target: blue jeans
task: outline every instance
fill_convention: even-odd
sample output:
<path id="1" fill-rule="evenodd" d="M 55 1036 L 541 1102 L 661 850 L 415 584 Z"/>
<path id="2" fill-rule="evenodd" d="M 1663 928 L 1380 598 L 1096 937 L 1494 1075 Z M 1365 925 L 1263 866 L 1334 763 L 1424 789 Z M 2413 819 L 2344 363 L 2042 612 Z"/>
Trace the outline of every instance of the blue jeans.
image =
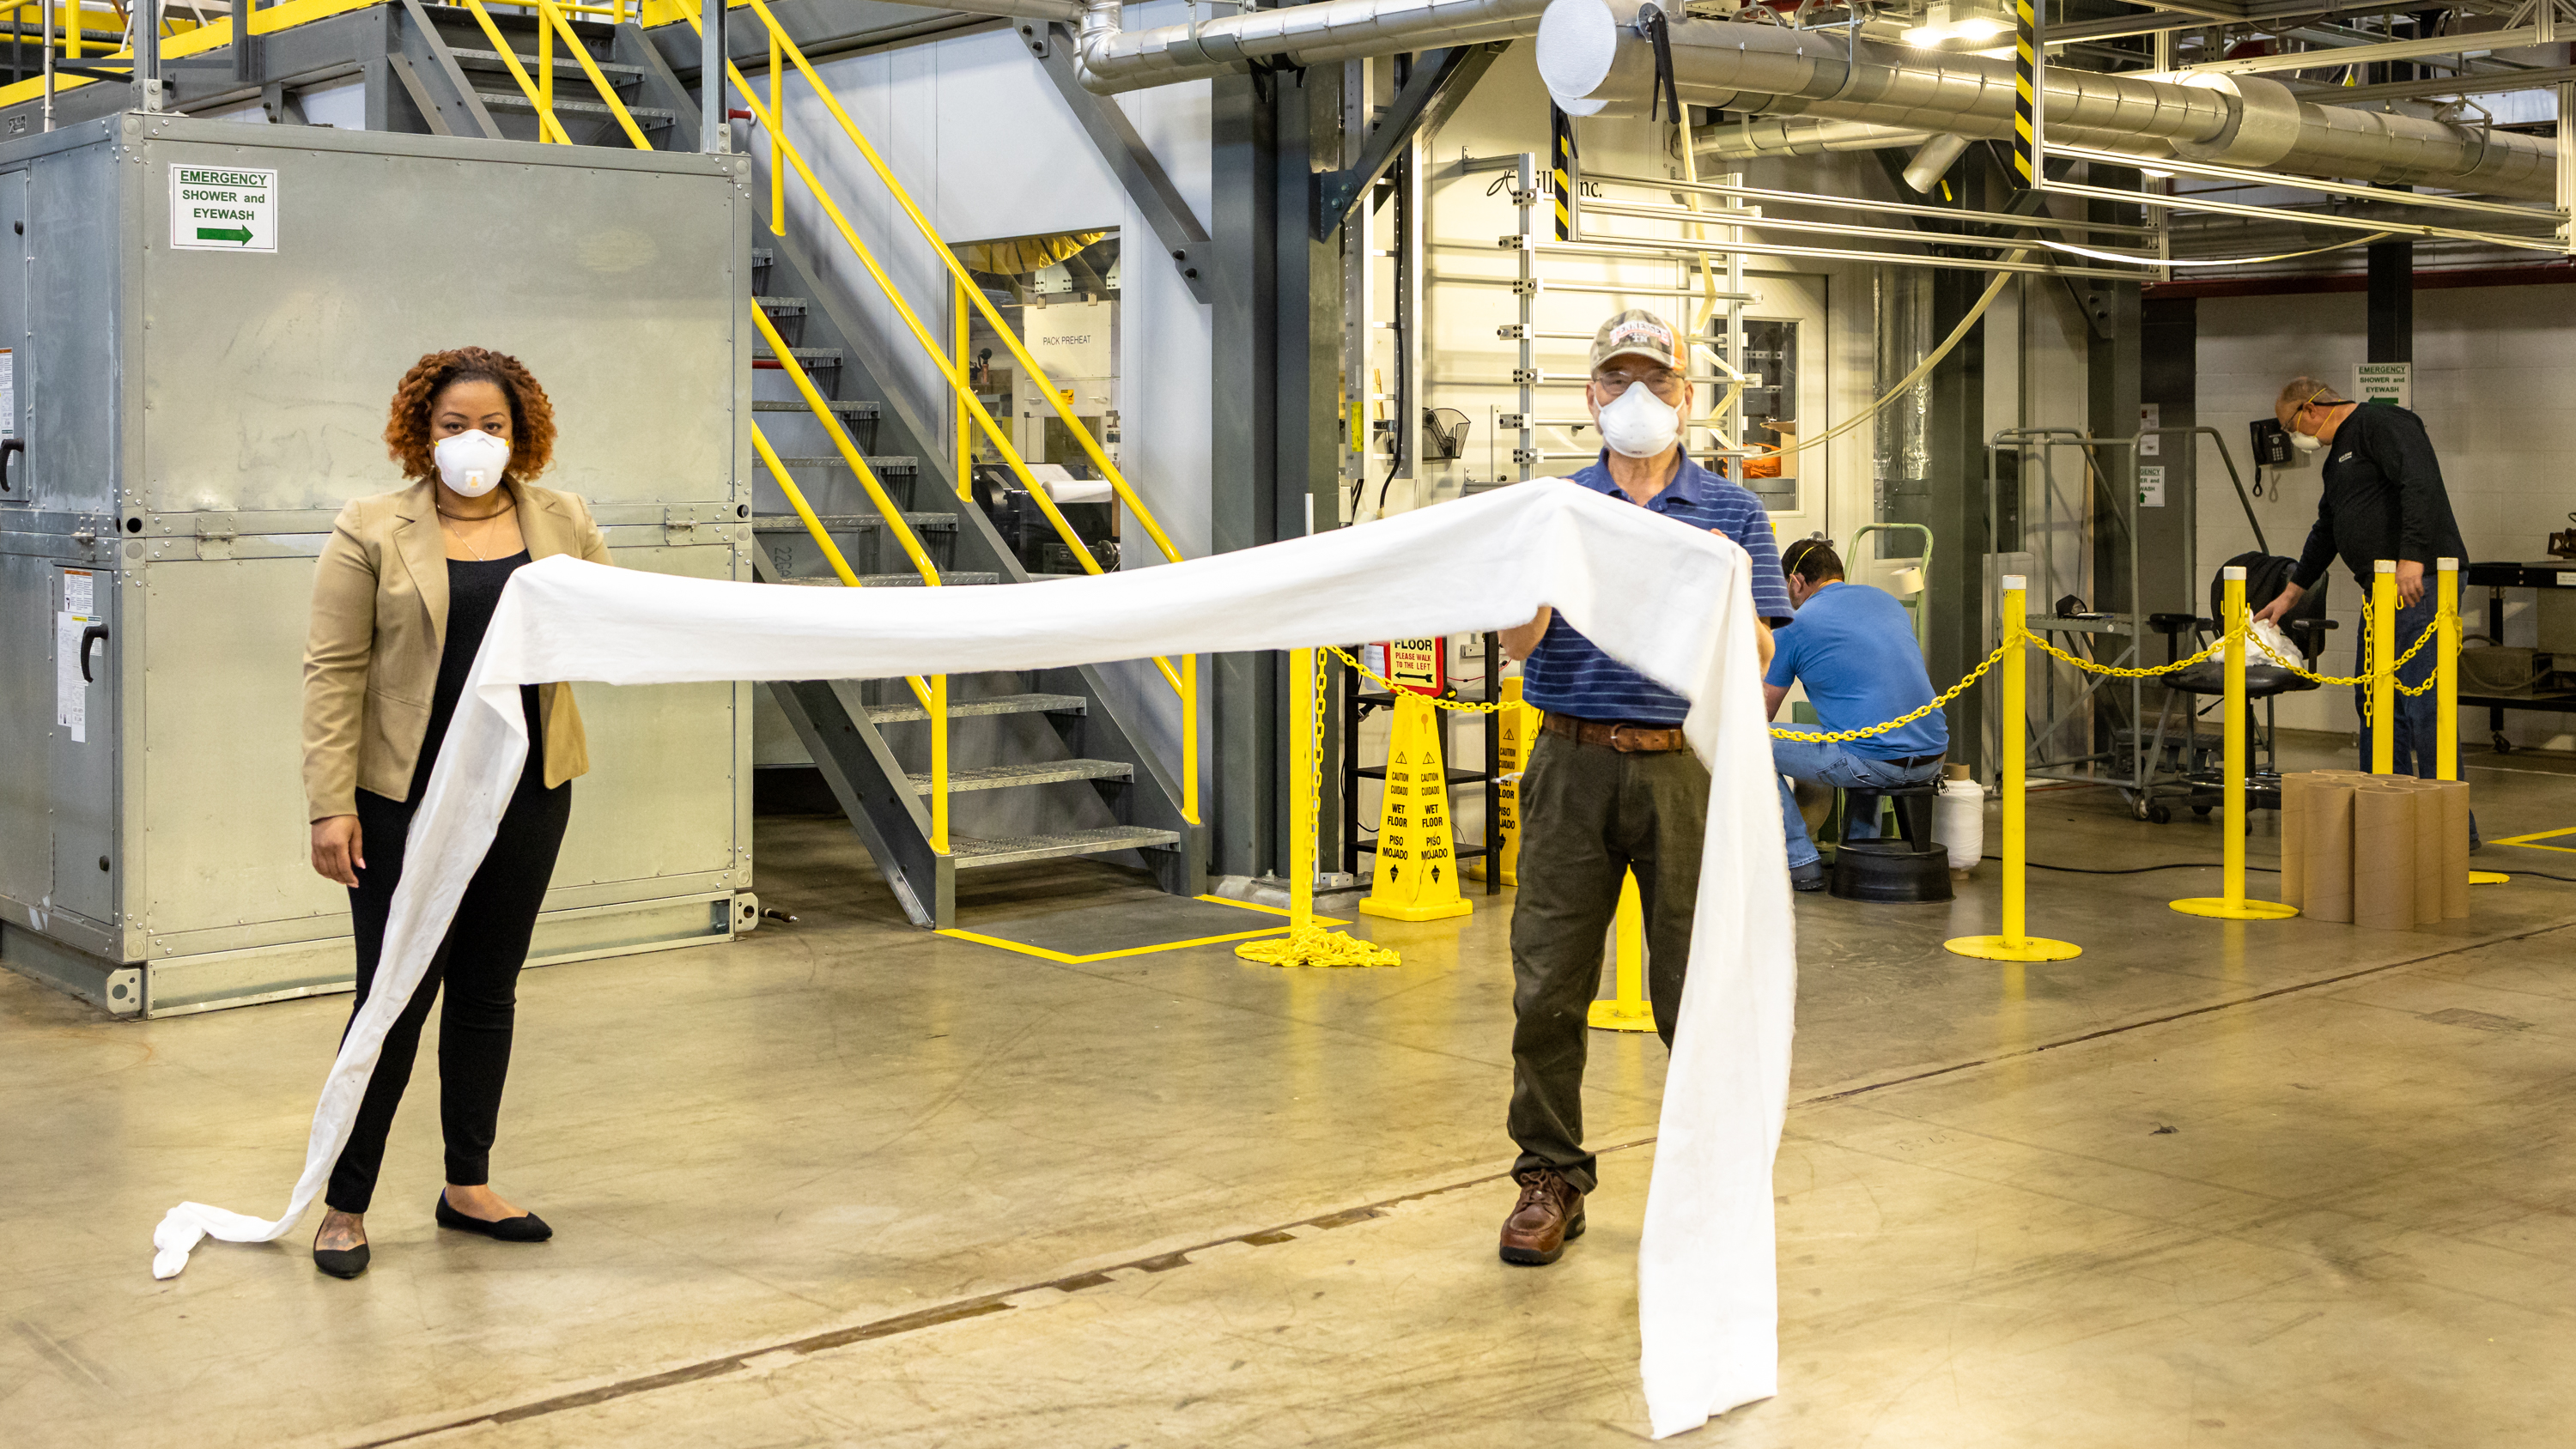
<path id="1" fill-rule="evenodd" d="M 2438 743 L 2439 709 L 2435 690 L 2418 695 L 2394 694 L 2391 772 L 2429 779 L 2439 778 Z M 2396 616 L 2395 651 L 2404 652 L 2435 619 L 2436 601 L 2429 582 L 2426 592 L 2414 606 L 2400 608 Z M 2366 684 L 2355 687 L 2355 707 L 2359 717 L 2358 768 L 2371 769 L 2376 722 L 2370 718 L 2370 687 Z M 2421 686 L 2434 675 L 2438 645 L 2429 642 L 2397 670 L 2398 682 L 2409 687 Z M 2371 617 L 2365 606 L 2358 638 L 2355 674 L 2367 674 L 2371 667 Z M 2479 838 L 2473 814 L 2469 832 L 2473 846 Z M 2454 778 L 2466 778 L 2458 772 L 2460 760 L 2454 759 Z"/>
<path id="2" fill-rule="evenodd" d="M 1848 838 L 1876 838 L 1880 790 L 1937 779 L 1941 763 L 1937 760 L 1910 767 L 1855 753 L 1839 743 L 1773 738 L 1775 770 L 1782 776 L 1842 787 L 1847 792 Z M 1819 852 L 1809 836 L 1786 778 L 1780 782 L 1788 863 L 1793 869 L 1819 861 Z"/>

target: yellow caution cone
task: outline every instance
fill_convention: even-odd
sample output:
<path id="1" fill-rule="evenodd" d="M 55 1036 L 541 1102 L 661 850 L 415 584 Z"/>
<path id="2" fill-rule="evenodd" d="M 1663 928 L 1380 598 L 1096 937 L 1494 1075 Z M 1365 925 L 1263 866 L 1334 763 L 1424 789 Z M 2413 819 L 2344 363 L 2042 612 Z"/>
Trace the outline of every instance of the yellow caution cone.
<path id="1" fill-rule="evenodd" d="M 1588 1023 L 1592 1028 L 1619 1031 L 1655 1031 L 1653 1012 L 1644 992 L 1644 951 L 1641 895 L 1633 870 L 1625 875 L 1613 927 L 1616 996 L 1591 1002 Z"/>
<path id="2" fill-rule="evenodd" d="M 1496 731 L 1496 752 L 1501 780 L 1498 786 L 1498 818 L 1492 824 L 1488 838 L 1494 842 L 1494 855 L 1467 864 L 1469 878 L 1484 881 L 1487 869 L 1498 861 L 1503 886 L 1517 886 L 1518 823 L 1517 776 L 1525 769 L 1529 752 L 1544 716 L 1522 700 L 1523 680 L 1515 677 L 1503 681 L 1503 706 L 1491 716 L 1489 727 Z"/>
<path id="3" fill-rule="evenodd" d="M 1473 905 L 1459 895 L 1452 823 L 1448 806 L 1445 769 L 1432 702 L 1427 697 L 1403 690 L 1398 695 L 1383 798 L 1371 893 L 1358 907 L 1364 914 L 1406 921 L 1424 921 L 1470 914 Z"/>

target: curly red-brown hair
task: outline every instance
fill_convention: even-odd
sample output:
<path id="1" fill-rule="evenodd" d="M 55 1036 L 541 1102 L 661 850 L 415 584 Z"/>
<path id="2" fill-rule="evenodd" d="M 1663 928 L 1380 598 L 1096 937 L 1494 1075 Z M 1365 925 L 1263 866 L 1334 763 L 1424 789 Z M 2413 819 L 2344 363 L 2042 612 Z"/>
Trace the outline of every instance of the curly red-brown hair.
<path id="1" fill-rule="evenodd" d="M 435 477 L 431 416 L 437 398 L 457 382 L 484 381 L 497 385 L 508 399 L 512 417 L 511 458 L 504 481 L 531 481 L 550 465 L 556 432 L 551 404 L 541 385 L 517 358 L 478 346 L 427 353 L 404 375 L 393 396 L 385 436 L 390 456 L 402 466 L 406 480 Z"/>

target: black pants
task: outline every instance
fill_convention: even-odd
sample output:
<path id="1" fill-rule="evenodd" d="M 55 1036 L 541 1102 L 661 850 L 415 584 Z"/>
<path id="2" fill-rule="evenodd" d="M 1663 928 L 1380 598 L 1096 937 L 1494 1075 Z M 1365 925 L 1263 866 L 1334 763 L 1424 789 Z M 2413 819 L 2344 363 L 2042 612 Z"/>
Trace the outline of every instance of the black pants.
<path id="1" fill-rule="evenodd" d="M 516 986 L 569 817 L 570 785 L 543 790 L 531 772 L 511 799 L 489 851 L 464 892 L 447 935 L 412 998 L 389 1031 L 351 1132 L 329 1181 L 325 1202 L 335 1210 L 363 1214 L 370 1204 L 390 1125 L 405 1090 L 432 1000 L 446 987 L 438 1049 L 446 1181 L 461 1186 L 485 1184 L 512 1044 Z M 412 806 L 360 790 L 357 799 L 366 867 L 350 892 L 357 958 L 355 1013 L 369 998 L 401 869 Z"/>
<path id="2" fill-rule="evenodd" d="M 1521 825 L 1511 942 L 1515 985 L 1514 1077 L 1507 1127 L 1521 1150 L 1515 1171 L 1550 1166 L 1587 1194 L 1596 1186 L 1595 1157 L 1583 1148 L 1581 1087 L 1587 1056 L 1590 1006 L 1599 989 L 1604 937 L 1613 922 L 1625 874 L 1633 869 L 1639 885 L 1647 948 L 1647 989 L 1658 1033 L 1670 1047 L 1688 962 L 1711 775 L 1690 750 L 1629 754 L 1543 732 L 1536 741 L 1517 794 Z"/>

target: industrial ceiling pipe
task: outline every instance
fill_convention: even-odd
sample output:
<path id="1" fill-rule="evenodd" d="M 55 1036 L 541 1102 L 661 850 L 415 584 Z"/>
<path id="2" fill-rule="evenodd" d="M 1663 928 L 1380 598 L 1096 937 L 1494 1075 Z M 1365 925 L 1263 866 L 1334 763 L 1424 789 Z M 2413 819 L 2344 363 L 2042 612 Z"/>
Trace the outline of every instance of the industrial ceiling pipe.
<path id="1" fill-rule="evenodd" d="M 2045 71 L 2044 117 L 2050 139 L 2147 158 L 2167 154 L 2209 163 L 2387 183 L 2423 183 L 2500 196 L 2555 198 L 2556 147 L 2548 140 L 2301 100 L 2284 85 L 2258 76 L 2197 74 L 2175 82 L 2051 67 Z M 1666 10 L 1676 88 L 1682 102 L 1740 112 L 1807 117 L 1977 138 L 2011 135 L 2015 67 L 2006 59 L 1853 45 L 1838 33 L 1686 18 Z M 1657 0 L 1550 0 L 1537 33 L 1538 69 L 1558 104 L 1572 114 L 1642 114 L 1650 104 L 1656 74 L 1653 50 L 1637 21 Z"/>
<path id="2" fill-rule="evenodd" d="M 1928 137 L 1901 171 L 1903 182 L 1917 193 L 1930 193 L 1965 151 L 1969 143 L 1968 138 L 1951 134 Z"/>
<path id="3" fill-rule="evenodd" d="M 1547 0 L 1340 0 L 1243 12 L 1213 20 L 1125 31 L 1120 0 L 1085 0 L 1080 30 L 1078 74 L 1087 90 L 1108 94 L 1242 70 L 1253 60 L 1295 67 L 1526 37 L 1535 33 Z"/>
<path id="4" fill-rule="evenodd" d="M 898 0 L 931 8 L 1078 26 L 1076 71 L 1085 88 L 1102 95 L 1244 71 L 1255 61 L 1293 68 L 1464 45 L 1503 42 L 1535 35 L 1547 0 L 1340 0 L 1245 11 L 1217 18 L 1131 31 L 1123 27 L 1123 0 Z"/>

